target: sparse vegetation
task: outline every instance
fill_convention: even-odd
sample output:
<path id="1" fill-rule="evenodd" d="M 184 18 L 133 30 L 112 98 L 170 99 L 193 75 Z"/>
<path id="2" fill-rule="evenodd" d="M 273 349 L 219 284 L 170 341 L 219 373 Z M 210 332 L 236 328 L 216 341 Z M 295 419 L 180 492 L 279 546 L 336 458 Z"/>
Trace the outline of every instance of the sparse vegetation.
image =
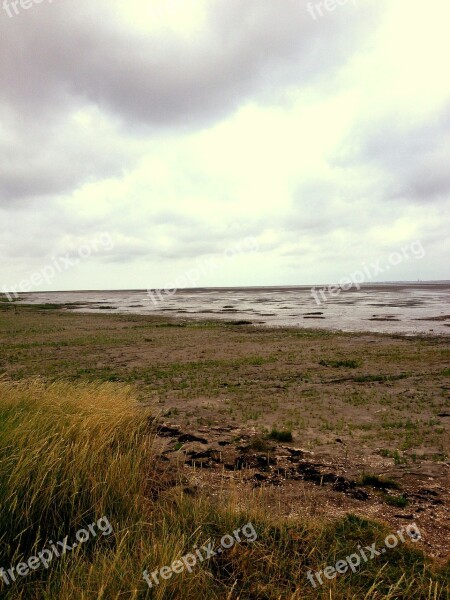
<path id="1" fill-rule="evenodd" d="M 404 373 L 403 374 L 393 375 L 386 375 L 382 374 L 376 375 L 365 375 L 354 377 L 354 381 L 359 383 L 372 382 L 383 382 L 394 381 L 406 378 L 409 375 Z"/>
<path id="2" fill-rule="evenodd" d="M 409 503 L 409 500 L 403 495 L 395 495 L 385 494 L 384 496 L 384 500 L 385 500 L 387 504 L 397 507 L 402 508 L 406 507 Z"/>
<path id="3" fill-rule="evenodd" d="M 403 464 L 407 463 L 407 458 L 401 454 L 398 450 L 392 451 L 388 449 L 381 449 L 379 452 L 380 455 L 386 458 L 393 458 L 396 465 Z"/>
<path id="4" fill-rule="evenodd" d="M 389 479 L 385 479 L 373 474 L 363 474 L 360 481 L 360 485 L 365 486 L 369 486 L 374 488 L 383 490 L 394 489 L 398 489 L 399 487 L 398 483 L 394 481 Z"/>
<path id="5" fill-rule="evenodd" d="M 286 430 L 280 430 L 276 428 L 273 428 L 269 434 L 268 438 L 282 442 L 292 442 L 293 438 L 292 431 Z"/>
<path id="6" fill-rule="evenodd" d="M 356 368 L 361 366 L 361 362 L 357 360 L 351 359 L 347 359 L 345 360 L 323 360 L 319 361 L 319 365 L 326 366 L 336 368 L 344 367 L 349 368 Z"/>
<path id="7" fill-rule="evenodd" d="M 267 440 L 262 436 L 253 436 L 245 448 L 256 452 L 265 452 L 269 451 L 271 447 Z"/>
<path id="8" fill-rule="evenodd" d="M 448 352 L 442 340 L 380 338 L 374 345 L 361 336 L 324 331 L 240 328 L 228 323 L 186 321 L 182 327 L 170 325 L 167 317 L 72 313 L 1 302 L 0 388 L 1 524 L 0 565 L 7 568 L 43 549 L 49 540 L 61 539 L 105 514 L 113 525 L 114 535 L 90 542 L 46 570 L 39 570 L 0 592 L 6 600 L 111 600 L 151 598 L 172 600 L 221 599 L 315 600 L 319 597 L 338 599 L 444 600 L 448 572 L 409 543 L 389 551 L 390 562 L 373 560 L 356 573 L 343 576 L 315 590 L 306 582 L 307 569 L 319 570 L 354 551 L 358 544 L 379 543 L 391 530 L 378 522 L 349 515 L 337 519 L 326 516 L 313 495 L 308 515 L 303 495 L 299 504 L 303 516 L 286 518 L 244 477 L 235 488 L 228 476 L 209 497 L 209 487 L 192 485 L 185 479 L 190 470 L 162 472 L 153 456 L 153 412 L 175 424 L 191 422 L 205 428 L 230 424 L 230 439 L 237 445 L 247 440 L 252 453 L 266 453 L 286 438 L 269 438 L 270 427 L 281 434 L 296 432 L 296 443 L 318 456 L 323 446 L 350 463 L 362 441 L 368 450 L 398 460 L 441 461 L 448 455 L 448 419 L 436 416 L 447 411 L 443 370 L 448 363 Z M 251 519 L 259 535 L 255 544 L 240 544 L 192 571 L 164 581 L 152 592 L 142 580 L 142 570 L 167 565 L 195 547 L 231 531 Z M 359 385 L 353 376 L 365 376 L 355 366 L 356 374 L 342 373 L 342 383 L 326 382 L 318 362 L 325 356 L 348 356 L 349 350 L 385 377 L 378 385 Z M 401 494 L 388 478 L 370 474 L 364 477 L 370 500 L 390 512 L 389 501 L 401 509 L 408 498 L 415 511 L 415 501 L 403 481 Z M 181 459 L 187 445 L 174 438 L 170 445 Z M 398 373 L 414 373 L 414 386 L 408 381 L 392 377 Z M 308 493 L 326 488 L 310 483 Z M 263 432 L 249 437 L 241 435 L 250 431 Z"/>

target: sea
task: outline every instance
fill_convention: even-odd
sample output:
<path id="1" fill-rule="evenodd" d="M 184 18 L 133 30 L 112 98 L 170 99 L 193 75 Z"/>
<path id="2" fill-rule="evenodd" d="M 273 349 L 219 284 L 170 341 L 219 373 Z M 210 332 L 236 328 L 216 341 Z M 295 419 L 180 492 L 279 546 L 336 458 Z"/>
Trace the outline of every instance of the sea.
<path id="1" fill-rule="evenodd" d="M 450 335 L 450 281 L 435 282 L 363 284 L 346 290 L 335 286 L 297 286 L 214 288 L 194 288 L 174 290 L 124 290 L 43 292 L 21 293 L 19 302 L 33 304 L 64 304 L 64 309 L 77 312 L 133 314 L 140 315 L 164 315 L 184 319 L 223 320 L 264 326 L 324 329 L 357 332 L 397 333 L 403 335 Z"/>

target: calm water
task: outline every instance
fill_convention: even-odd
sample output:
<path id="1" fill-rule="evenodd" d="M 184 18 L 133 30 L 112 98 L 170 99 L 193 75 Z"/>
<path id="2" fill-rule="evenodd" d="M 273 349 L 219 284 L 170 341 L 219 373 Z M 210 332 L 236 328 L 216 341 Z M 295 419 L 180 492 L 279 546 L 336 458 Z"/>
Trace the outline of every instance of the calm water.
<path id="1" fill-rule="evenodd" d="M 450 282 L 436 282 L 425 284 L 372 284 L 337 293 L 334 297 L 325 289 L 324 295 L 318 294 L 320 305 L 313 298 L 310 287 L 209 288 L 179 290 L 171 296 L 155 292 L 151 295 L 145 290 L 110 291 L 53 292 L 21 294 L 22 301 L 28 303 L 77 303 L 76 312 L 110 312 L 138 314 L 166 314 L 171 316 L 204 319 L 245 320 L 257 324 L 357 331 L 388 332 L 409 334 L 422 333 L 450 335 Z"/>

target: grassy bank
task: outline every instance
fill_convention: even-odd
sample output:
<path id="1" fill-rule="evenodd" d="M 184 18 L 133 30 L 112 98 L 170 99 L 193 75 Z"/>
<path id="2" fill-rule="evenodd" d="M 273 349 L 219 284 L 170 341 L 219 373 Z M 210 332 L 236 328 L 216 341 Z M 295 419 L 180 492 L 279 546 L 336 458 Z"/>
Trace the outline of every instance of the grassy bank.
<path id="1" fill-rule="evenodd" d="M 165 487 L 163 473 L 156 466 L 152 451 L 154 425 L 151 414 L 138 405 L 128 387 L 118 383 L 46 383 L 38 379 L 14 382 L 4 378 L 0 383 L 0 446 L 1 450 L 0 505 L 1 566 L 6 569 L 23 562 L 67 536 L 69 545 L 75 540 L 78 532 L 106 517 L 111 528 L 107 535 L 98 534 L 59 558 L 54 556 L 47 569 L 41 566 L 1 589 L 4 599 L 117 599 L 121 598 L 216 599 L 293 598 L 376 599 L 445 598 L 445 568 L 435 565 L 409 540 L 388 551 L 388 555 L 364 562 L 356 573 L 348 572 L 313 589 L 306 577 L 307 570 L 319 570 L 355 552 L 358 544 L 382 546 L 387 529 L 380 524 L 350 515 L 332 522 L 313 520 L 283 520 L 271 517 L 255 496 L 246 498 L 238 492 L 213 500 L 205 493 L 191 491 L 181 475 L 170 473 L 175 482 Z M 250 521 L 258 535 L 256 540 L 243 539 L 224 552 L 196 565 L 192 573 L 184 572 L 165 580 L 151 590 L 142 579 L 143 569 L 153 570 L 173 562 L 189 552 L 234 531 Z"/>

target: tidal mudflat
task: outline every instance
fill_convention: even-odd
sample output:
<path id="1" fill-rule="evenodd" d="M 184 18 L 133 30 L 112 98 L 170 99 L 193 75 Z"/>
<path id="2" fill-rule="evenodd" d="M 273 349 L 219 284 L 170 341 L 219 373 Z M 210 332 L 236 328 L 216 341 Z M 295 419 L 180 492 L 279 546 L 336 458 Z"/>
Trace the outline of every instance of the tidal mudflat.
<path id="1" fill-rule="evenodd" d="M 408 335 L 428 334 L 433 335 L 450 335 L 450 282 L 418 283 L 361 284 L 344 290 L 336 286 L 318 286 L 314 288 L 303 286 L 228 288 L 205 288 L 170 290 L 145 290 L 78 292 L 55 292 L 20 294 L 21 301 L 35 304 L 50 303 L 63 304 L 72 310 L 83 312 L 116 312 L 126 314 L 162 315 L 194 318 L 200 320 L 214 319 L 227 321 L 246 320 L 256 325 L 339 330 L 358 332 L 398 333 Z"/>
<path id="2" fill-rule="evenodd" d="M 140 402 L 159 418 L 156 439 L 158 469 L 165 471 L 169 486 L 177 480 L 175 465 L 183 471 L 187 487 L 214 495 L 220 489 L 237 484 L 265 494 L 272 512 L 285 516 L 312 514 L 325 518 L 352 513 L 366 517 L 379 518 L 396 527 L 413 518 L 426 533 L 424 547 L 431 555 L 442 558 L 450 551 L 449 493 L 450 369 L 448 337 L 404 336 L 370 333 L 348 333 L 308 329 L 257 327 L 231 322 L 179 319 L 133 314 L 96 314 L 61 310 L 57 305 L 25 306 L 3 302 L 1 316 L 1 373 L 16 382 L 38 375 L 46 380 L 109 382 L 132 385 Z"/>

